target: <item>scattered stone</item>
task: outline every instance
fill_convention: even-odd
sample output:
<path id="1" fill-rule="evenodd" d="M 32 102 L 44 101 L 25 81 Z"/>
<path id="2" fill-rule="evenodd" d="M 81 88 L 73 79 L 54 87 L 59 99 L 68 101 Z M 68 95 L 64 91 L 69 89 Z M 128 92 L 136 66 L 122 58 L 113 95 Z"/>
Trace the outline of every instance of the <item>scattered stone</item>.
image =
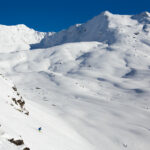
<path id="1" fill-rule="evenodd" d="M 17 91 L 17 88 L 14 86 L 11 88 L 15 91 Z"/>
<path id="2" fill-rule="evenodd" d="M 29 112 L 24 113 L 27 115 L 29 115 Z"/>
<path id="3" fill-rule="evenodd" d="M 22 150 L 30 150 L 30 148 L 26 147 Z"/>
<path id="4" fill-rule="evenodd" d="M 25 104 L 25 101 L 23 101 L 20 99 L 16 101 L 18 102 L 16 103 L 20 103 L 19 104 L 22 109 Z"/>
<path id="5" fill-rule="evenodd" d="M 36 89 L 41 89 L 38 87 L 36 87 Z"/>
<path id="6" fill-rule="evenodd" d="M 133 34 L 137 35 L 140 34 L 138 33 L 140 32 L 137 32 Z"/>
<path id="7" fill-rule="evenodd" d="M 9 105 L 14 106 L 12 103 Z"/>
<path id="8" fill-rule="evenodd" d="M 23 112 L 23 111 L 19 109 L 15 109 L 18 110 L 16 111 Z"/>
<path id="9" fill-rule="evenodd" d="M 8 139 L 8 141 L 18 146 L 25 144 L 24 143 L 24 141 L 19 139 L 20 140 L 14 140 L 14 138 L 10 139 Z"/>
<path id="10" fill-rule="evenodd" d="M 16 98 L 12 98 L 12 101 L 15 102 L 16 106 L 17 104 L 18 106 Z"/>
<path id="11" fill-rule="evenodd" d="M 123 144 L 124 147 L 127 148 L 127 144 Z"/>

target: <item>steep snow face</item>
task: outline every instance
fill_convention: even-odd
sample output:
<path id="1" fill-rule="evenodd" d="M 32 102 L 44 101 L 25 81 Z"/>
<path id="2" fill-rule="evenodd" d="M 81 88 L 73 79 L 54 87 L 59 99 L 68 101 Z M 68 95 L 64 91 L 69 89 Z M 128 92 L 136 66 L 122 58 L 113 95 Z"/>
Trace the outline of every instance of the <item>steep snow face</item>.
<path id="1" fill-rule="evenodd" d="M 26 25 L 22 25 L 10 26 L 0 25 L 0 51 L 3 52 L 8 52 L 20 50 L 29 50 L 30 46 L 30 44 L 36 43 L 40 42 L 43 37 L 44 37 L 46 33 L 38 32 L 25 26 Z"/>
<path id="2" fill-rule="evenodd" d="M 91 41 L 97 41 L 109 44 L 113 44 L 117 42 L 119 43 L 122 42 L 128 42 L 128 37 L 132 36 L 133 31 L 132 30 L 136 31 L 135 30 L 139 31 L 143 27 L 143 23 L 148 24 L 149 24 L 150 16 L 148 12 L 140 13 L 142 14 L 132 16 L 128 15 L 114 15 L 107 11 L 106 11 L 95 17 L 86 23 L 79 25 L 75 25 L 66 30 L 61 31 L 51 36 L 47 36 L 38 44 L 33 44 L 31 45 L 31 49 L 40 48 L 46 48 L 58 45 L 65 43 L 72 42 Z M 147 28 L 146 24 L 144 28 Z"/>

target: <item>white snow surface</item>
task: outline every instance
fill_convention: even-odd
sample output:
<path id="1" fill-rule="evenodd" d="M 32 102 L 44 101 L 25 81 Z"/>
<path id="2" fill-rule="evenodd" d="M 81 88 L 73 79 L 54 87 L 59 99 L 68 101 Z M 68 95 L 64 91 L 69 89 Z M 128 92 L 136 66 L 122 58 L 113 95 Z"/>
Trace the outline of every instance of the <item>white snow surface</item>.
<path id="1" fill-rule="evenodd" d="M 42 32 L 38 32 L 32 29 L 31 29 L 24 25 L 20 24 L 21 25 L 11 26 L 0 25 L 0 52 L 9 52 L 21 50 L 29 50 L 30 48 L 30 44 L 38 43 L 39 42 L 43 39 L 46 33 Z"/>
<path id="2" fill-rule="evenodd" d="M 0 48 L 0 81 L 0 137 L 0 150 L 23 150 L 24 147 L 28 147 L 32 150 L 126 150 L 149 150 L 150 148 L 150 61 L 150 14 L 146 12 L 136 15 L 114 15 L 109 12 L 103 12 L 98 16 L 84 24 L 75 26 L 68 29 L 44 38 L 40 44 L 30 46 L 35 50 L 21 50 L 4 53 Z M 17 110 L 17 106 L 12 106 L 12 97 L 18 98 L 18 94 L 11 88 L 15 85 L 25 101 L 25 108 L 29 112 L 29 116 Z M 16 146 L 8 141 L 9 138 L 19 138 L 23 139 L 25 144 L 22 146 Z M 86 33 L 77 34 L 76 31 L 81 27 L 86 27 Z M 42 127 L 42 131 L 38 133 L 38 127 Z M 67 36 L 66 40 L 62 41 L 63 36 Z M 54 41 L 56 37 L 58 41 Z M 58 45 L 54 47 L 51 46 Z"/>

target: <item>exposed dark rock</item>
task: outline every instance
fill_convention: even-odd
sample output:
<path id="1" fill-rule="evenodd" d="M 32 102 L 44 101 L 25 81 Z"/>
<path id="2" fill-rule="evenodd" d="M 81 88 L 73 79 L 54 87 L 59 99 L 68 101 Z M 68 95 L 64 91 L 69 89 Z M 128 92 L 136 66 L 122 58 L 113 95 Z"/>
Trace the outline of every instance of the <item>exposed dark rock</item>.
<path id="1" fill-rule="evenodd" d="M 16 98 L 12 98 L 12 101 L 15 102 L 16 106 L 17 104 L 18 106 Z"/>
<path id="2" fill-rule="evenodd" d="M 22 150 L 30 150 L 30 148 L 26 147 Z"/>
<path id="3" fill-rule="evenodd" d="M 36 87 L 36 89 L 41 89 L 38 87 Z"/>
<path id="4" fill-rule="evenodd" d="M 29 115 L 29 112 L 25 112 L 26 115 Z"/>
<path id="5" fill-rule="evenodd" d="M 11 88 L 15 91 L 17 91 L 17 88 L 14 86 Z"/>
<path id="6" fill-rule="evenodd" d="M 25 101 L 23 101 L 20 99 L 16 101 L 18 102 L 16 103 L 20 103 L 19 104 L 22 109 L 25 104 Z"/>
<path id="7" fill-rule="evenodd" d="M 20 140 L 14 140 L 14 138 L 10 139 L 8 139 L 8 141 L 18 146 L 25 144 L 24 143 L 24 141 L 19 139 Z"/>

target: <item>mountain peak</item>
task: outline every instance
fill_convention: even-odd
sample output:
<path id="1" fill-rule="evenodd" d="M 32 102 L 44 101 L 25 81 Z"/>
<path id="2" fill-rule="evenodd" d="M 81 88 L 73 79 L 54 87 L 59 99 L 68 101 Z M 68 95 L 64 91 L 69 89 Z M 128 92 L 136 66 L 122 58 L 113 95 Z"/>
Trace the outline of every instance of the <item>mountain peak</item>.
<path id="1" fill-rule="evenodd" d="M 0 25 L 0 52 L 9 52 L 21 50 L 29 50 L 30 48 L 30 44 L 35 43 L 37 43 L 41 41 L 41 39 L 43 39 L 45 35 L 45 33 L 34 31 L 36 30 L 31 29 L 25 25 L 23 24 L 19 24 L 17 25 L 12 25 L 8 26 L 4 25 Z"/>
<path id="2" fill-rule="evenodd" d="M 25 28 L 30 28 L 28 27 L 24 24 L 17 24 L 16 27 L 24 29 Z"/>
<path id="3" fill-rule="evenodd" d="M 100 15 L 108 16 L 112 15 L 112 13 L 108 11 L 102 11 L 104 12 L 100 13 Z"/>
<path id="4" fill-rule="evenodd" d="M 16 28 L 19 29 L 30 29 L 30 28 L 23 24 L 11 25 L 4 25 L 0 24 L 0 28 L 5 28 L 9 29 L 7 28 L 12 29 Z"/>

